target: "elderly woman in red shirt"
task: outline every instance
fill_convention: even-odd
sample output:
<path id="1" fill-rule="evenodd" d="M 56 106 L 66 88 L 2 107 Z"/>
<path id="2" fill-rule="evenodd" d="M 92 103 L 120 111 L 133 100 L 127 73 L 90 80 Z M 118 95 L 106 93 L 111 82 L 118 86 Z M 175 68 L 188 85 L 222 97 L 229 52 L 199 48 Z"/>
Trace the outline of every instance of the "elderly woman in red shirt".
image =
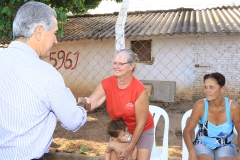
<path id="1" fill-rule="evenodd" d="M 122 118 L 126 123 L 130 133 L 133 134 L 132 139 L 128 146 L 120 150 L 117 155 L 112 151 L 111 158 L 112 160 L 117 159 L 123 160 L 129 158 L 141 160 L 149 160 L 150 158 L 154 137 L 154 125 L 153 118 L 149 110 L 148 95 L 145 86 L 136 78 L 132 74 L 134 71 L 138 60 L 137 55 L 128 49 L 123 49 L 116 52 L 114 59 L 113 64 L 114 75 L 107 78 L 102 81 L 91 95 L 83 100 L 82 103 L 85 103 L 85 108 L 89 111 L 94 109 L 98 107 L 106 100 L 106 107 L 109 114 L 112 119 L 118 118 Z M 138 150 L 137 157 L 131 157 L 133 149 L 137 145 Z"/>

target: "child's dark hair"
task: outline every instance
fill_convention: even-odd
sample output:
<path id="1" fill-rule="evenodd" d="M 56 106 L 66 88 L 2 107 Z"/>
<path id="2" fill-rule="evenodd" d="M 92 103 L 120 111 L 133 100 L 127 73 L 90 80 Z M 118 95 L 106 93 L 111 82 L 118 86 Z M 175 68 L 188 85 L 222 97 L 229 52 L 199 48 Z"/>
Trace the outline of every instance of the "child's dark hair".
<path id="1" fill-rule="evenodd" d="M 204 79 L 204 83 L 206 79 L 212 78 L 216 80 L 219 86 L 220 84 L 221 87 L 225 85 L 225 78 L 221 73 L 215 72 L 214 73 L 208 74 L 205 75 L 203 79 Z"/>
<path id="2" fill-rule="evenodd" d="M 120 132 L 121 131 L 125 131 L 126 127 L 126 124 L 123 119 L 113 119 L 109 121 L 107 125 L 107 133 L 112 137 L 118 137 L 118 136 Z"/>

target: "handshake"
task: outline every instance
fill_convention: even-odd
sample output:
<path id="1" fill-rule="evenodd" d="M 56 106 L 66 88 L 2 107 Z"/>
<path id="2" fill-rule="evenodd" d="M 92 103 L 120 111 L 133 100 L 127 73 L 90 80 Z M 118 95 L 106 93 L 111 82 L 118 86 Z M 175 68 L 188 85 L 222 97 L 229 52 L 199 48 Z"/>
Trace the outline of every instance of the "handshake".
<path id="1" fill-rule="evenodd" d="M 82 97 L 79 97 L 78 100 L 77 104 L 78 106 L 82 106 L 85 110 L 90 111 L 91 109 L 91 104 L 89 100 L 89 98 L 85 97 L 86 98 Z"/>

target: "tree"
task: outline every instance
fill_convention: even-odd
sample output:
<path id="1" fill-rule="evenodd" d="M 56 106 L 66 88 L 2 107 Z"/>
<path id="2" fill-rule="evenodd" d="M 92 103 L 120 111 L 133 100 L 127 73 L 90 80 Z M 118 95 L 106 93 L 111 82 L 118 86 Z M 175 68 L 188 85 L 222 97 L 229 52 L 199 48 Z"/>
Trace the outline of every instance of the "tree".
<path id="1" fill-rule="evenodd" d="M 56 12 L 58 16 L 58 36 L 62 36 L 63 34 L 63 25 L 67 20 L 67 13 L 70 12 L 73 14 L 78 14 L 83 13 L 89 10 L 89 9 L 93 9 L 97 7 L 100 4 L 101 0 L 35 0 L 42 2 L 51 6 Z M 25 3 L 30 0 L 0 0 L 0 39 L 8 37 L 8 38 L 12 38 L 12 23 L 19 7 Z M 116 2 L 120 2 L 123 0 L 116 0 Z"/>

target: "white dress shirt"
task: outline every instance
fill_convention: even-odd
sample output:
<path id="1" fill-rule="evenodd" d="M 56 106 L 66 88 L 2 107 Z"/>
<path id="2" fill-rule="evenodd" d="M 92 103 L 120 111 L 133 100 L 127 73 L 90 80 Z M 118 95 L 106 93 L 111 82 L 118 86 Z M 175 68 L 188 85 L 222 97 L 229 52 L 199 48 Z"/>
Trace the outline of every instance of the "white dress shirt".
<path id="1" fill-rule="evenodd" d="M 52 136 L 56 126 L 57 118 L 59 119 L 63 127 L 73 132 L 79 129 L 86 122 L 87 114 L 85 109 L 76 105 L 76 100 L 70 90 L 65 86 L 64 81 L 60 73 L 50 64 L 40 59 L 36 52 L 31 47 L 24 43 L 17 41 L 13 41 L 8 48 L 0 52 L 0 160 L 27 160 L 35 158 L 40 158 L 43 154 L 48 152 L 52 141 Z"/>

